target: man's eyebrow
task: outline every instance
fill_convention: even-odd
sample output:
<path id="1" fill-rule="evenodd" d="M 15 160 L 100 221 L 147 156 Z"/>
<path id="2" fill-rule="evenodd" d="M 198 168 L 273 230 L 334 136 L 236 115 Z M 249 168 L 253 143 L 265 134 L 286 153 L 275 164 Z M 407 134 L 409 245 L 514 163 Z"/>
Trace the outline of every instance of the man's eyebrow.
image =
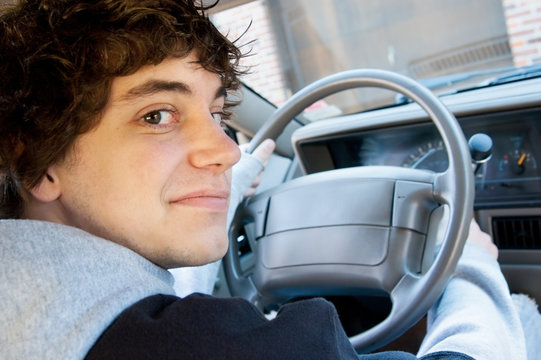
<path id="1" fill-rule="evenodd" d="M 185 83 L 176 81 L 154 80 L 150 80 L 131 89 L 118 100 L 120 101 L 129 101 L 144 96 L 149 96 L 161 92 L 177 92 L 187 94 L 189 95 L 193 93 L 190 87 Z M 227 96 L 227 90 L 221 85 L 216 91 L 214 99 Z"/>
<path id="2" fill-rule="evenodd" d="M 161 92 L 177 92 L 189 94 L 192 92 L 188 85 L 184 83 L 175 81 L 155 80 L 150 80 L 140 85 L 136 86 L 132 88 L 119 98 L 119 101 L 128 101 L 133 100 L 139 97 L 152 95 Z"/>

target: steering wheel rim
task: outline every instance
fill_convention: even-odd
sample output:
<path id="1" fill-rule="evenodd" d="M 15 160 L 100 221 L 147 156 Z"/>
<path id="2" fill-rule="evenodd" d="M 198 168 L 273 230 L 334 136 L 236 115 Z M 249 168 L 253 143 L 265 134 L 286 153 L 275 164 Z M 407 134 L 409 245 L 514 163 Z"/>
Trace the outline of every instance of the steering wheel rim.
<path id="1" fill-rule="evenodd" d="M 472 217 L 474 193 L 474 183 L 469 150 L 461 128 L 451 112 L 427 89 L 410 78 L 384 70 L 365 69 L 342 72 L 332 75 L 315 82 L 300 90 L 275 112 L 255 135 L 249 145 L 248 149 L 250 153 L 266 138 L 276 139 L 290 121 L 312 103 L 325 97 L 344 90 L 362 87 L 375 87 L 394 91 L 407 96 L 423 108 L 437 128 L 443 140 L 448 155 L 449 165 L 445 172 L 430 174 L 428 181 L 433 188 L 432 195 L 437 202 L 447 207 L 448 215 L 445 221 L 446 228 L 437 235 L 441 245 L 440 249 L 429 269 L 421 275 L 405 273 L 392 289 L 391 294 L 393 305 L 391 312 L 384 321 L 370 329 L 351 337 L 350 340 L 357 351 L 368 352 L 381 346 L 399 336 L 420 319 L 441 294 L 459 259 L 467 236 L 469 223 Z M 237 245 L 231 234 L 235 233 L 240 225 L 234 222 L 230 230 L 230 248 L 224 259 L 224 266 L 227 280 L 233 295 L 242 296 L 254 303 L 261 305 L 261 290 L 255 285 L 252 277 L 242 274 L 237 254 Z M 413 170 L 415 180 L 419 177 L 419 170 Z M 424 173 L 421 177 L 429 176 Z"/>

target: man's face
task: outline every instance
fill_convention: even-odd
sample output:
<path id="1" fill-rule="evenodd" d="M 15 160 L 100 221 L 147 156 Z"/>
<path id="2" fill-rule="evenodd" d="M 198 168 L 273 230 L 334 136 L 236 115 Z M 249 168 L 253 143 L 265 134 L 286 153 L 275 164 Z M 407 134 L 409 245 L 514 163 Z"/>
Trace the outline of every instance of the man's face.
<path id="1" fill-rule="evenodd" d="M 58 212 L 54 221 L 77 227 L 125 246 L 164 267 L 204 264 L 219 259 L 227 250 L 226 219 L 230 187 L 230 167 L 239 160 L 240 152 L 235 143 L 227 137 L 216 118 L 223 110 L 225 92 L 218 76 L 193 63 L 196 59 L 193 55 L 183 59 L 170 58 L 156 66 L 146 66 L 130 76 L 116 78 L 113 82 L 108 103 L 98 127 L 78 138 L 73 149 L 64 161 L 51 167 L 59 180 L 61 191 L 56 208 Z"/>

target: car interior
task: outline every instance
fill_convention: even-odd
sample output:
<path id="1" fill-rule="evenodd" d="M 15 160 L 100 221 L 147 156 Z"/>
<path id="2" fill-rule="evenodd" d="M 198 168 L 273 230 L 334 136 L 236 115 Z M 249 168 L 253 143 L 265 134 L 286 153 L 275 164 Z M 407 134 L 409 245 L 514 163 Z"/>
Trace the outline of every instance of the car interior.
<path id="1" fill-rule="evenodd" d="M 458 125 L 451 133 L 461 138 L 461 144 L 450 144 L 445 129 L 435 118 L 443 117 L 420 103 L 417 94 L 408 93 L 417 85 L 389 86 L 387 76 L 372 68 L 388 70 L 389 66 L 361 67 L 343 71 L 330 71 L 294 91 L 276 107 L 249 83 L 242 89 L 242 101 L 229 124 L 241 139 L 252 139 L 252 146 L 267 137 L 277 138 L 277 149 L 267 166 L 257 195 L 241 205 L 230 234 L 230 250 L 224 261 L 224 270 L 217 281 L 216 294 L 220 296 L 245 296 L 267 312 L 272 312 L 278 304 L 312 296 L 324 296 L 336 305 L 347 333 L 358 350 L 391 349 L 415 351 L 423 334 L 423 299 L 432 297 L 431 288 L 424 288 L 417 297 L 409 288 L 402 300 L 394 286 L 410 276 L 423 279 L 438 263 L 426 254 L 444 252 L 444 227 L 454 224 L 449 215 L 456 210 L 465 216 L 469 206 L 481 229 L 490 234 L 499 250 L 499 261 L 511 292 L 527 294 L 539 303 L 541 295 L 541 173 L 536 160 L 541 156 L 541 82 L 539 67 L 534 63 L 524 67 L 495 64 L 488 68 L 446 74 L 424 79 L 413 72 L 430 63 L 456 60 L 489 45 L 483 43 L 473 50 L 468 43 L 444 59 L 442 53 L 414 62 L 405 76 L 416 80 L 434 94 Z M 343 111 L 345 101 L 332 99 L 341 90 L 361 104 L 373 92 L 381 92 L 392 101 L 360 110 Z M 449 189 L 438 189 L 440 180 L 421 177 L 456 175 L 461 171 L 453 169 L 465 148 L 470 174 L 449 179 Z M 289 16 L 293 10 L 316 11 L 302 0 L 294 5 L 269 1 L 270 12 L 278 10 L 283 18 Z M 457 197 L 461 210 L 440 196 L 448 191 Z M 403 299 L 409 316 L 394 320 Z M 470 175 L 473 186 L 470 204 L 467 184 Z M 297 59 L 300 67 L 306 65 L 303 75 L 314 67 Z M 502 54 L 497 52 L 485 56 L 502 60 Z M 412 202 L 402 208 L 402 198 L 411 198 Z M 489 46 L 502 46 L 498 37 Z M 337 113 L 333 104 L 342 104 L 342 111 Z M 397 275 L 392 266 L 406 270 Z M 412 330 L 397 325 L 405 321 Z M 511 35 L 506 32 L 504 41 L 509 43 Z M 394 255 L 405 261 L 395 264 Z M 387 332 L 387 336 L 373 335 L 380 331 Z M 451 252 L 442 257 L 451 262 Z M 403 171 L 418 170 L 414 175 Z M 250 27 L 258 27 L 254 19 Z"/>
<path id="2" fill-rule="evenodd" d="M 310 0 L 222 0 L 208 12 L 218 28 L 251 54 L 245 58 L 252 74 L 244 78 L 241 93 L 231 94 L 242 100 L 227 123 L 238 143 L 250 143 L 249 151 L 266 138 L 276 139 L 276 150 L 266 165 L 257 194 L 240 204 L 229 233 L 230 247 L 216 281 L 215 296 L 243 296 L 254 303 L 270 318 L 281 304 L 315 296 L 322 296 L 335 304 L 347 334 L 358 351 L 402 350 L 415 352 L 423 336 L 426 312 L 441 294 L 459 259 L 472 215 L 498 246 L 500 266 L 512 292 L 527 294 L 541 304 L 541 163 L 541 70 L 541 30 L 533 35 L 538 52 L 531 51 L 529 62 L 523 61 L 513 47 L 518 41 L 510 22 L 518 20 L 521 9 L 512 9 L 501 0 L 437 1 L 410 0 L 372 1 Z M 268 95 L 267 90 L 280 84 L 280 96 Z M 259 88 L 257 72 L 271 84 Z M 265 72 L 276 67 L 284 75 L 280 78 Z M 263 43 L 272 34 L 273 54 Z M 532 1 L 534 9 L 541 9 L 541 1 Z M 535 27 L 541 29 L 540 12 Z M 10 4 L 12 0 L 1 0 L 0 5 Z"/>
<path id="3" fill-rule="evenodd" d="M 541 131 L 540 115 L 541 79 L 532 79 L 446 96 L 440 99 L 454 115 L 468 139 L 481 132 L 491 137 L 493 144 L 489 159 L 479 164 L 471 164 L 475 180 L 474 215 L 481 228 L 492 236 L 499 249 L 499 262 L 512 292 L 528 294 L 539 301 L 541 297 L 541 288 L 538 280 L 541 275 L 541 215 L 541 176 L 536 160 L 541 151 L 539 147 Z M 437 172 L 448 167 L 442 138 L 424 110 L 416 104 L 408 103 L 399 106 L 327 120 L 303 126 L 298 122 L 292 122 L 278 141 L 278 153 L 271 158 L 262 185 L 271 189 L 277 183 L 333 170 L 362 167 L 375 171 L 373 167 L 394 166 L 398 175 L 403 168 L 424 169 Z M 385 317 L 389 313 L 390 301 L 384 296 L 363 298 L 350 291 L 347 296 L 334 294 L 330 297 L 344 314 L 345 328 L 353 333 Z M 237 234 L 238 250 L 246 272 L 253 271 L 255 260 L 251 258 L 268 228 L 271 214 L 259 203 L 268 201 L 270 190 L 262 190 L 258 196 L 247 202 L 253 208 L 242 221 L 244 230 Z M 290 204 L 280 208 L 281 215 L 306 218 L 308 214 L 297 211 L 317 211 L 322 206 L 331 206 L 330 201 L 338 196 L 337 190 L 317 187 L 298 199 L 295 208 Z M 338 204 L 339 222 L 361 221 L 359 214 L 339 200 Z M 329 244 L 328 254 L 341 252 L 338 232 L 325 236 Z M 243 103 L 237 111 L 236 123 L 246 119 L 253 120 L 253 113 L 243 113 L 247 109 Z M 300 228 L 312 226 L 321 232 L 322 223 L 307 224 L 303 222 L 292 226 Z M 351 188 L 345 197 L 361 197 L 360 190 Z M 301 253 L 321 244 L 312 244 L 308 241 L 306 249 L 293 249 Z M 256 218 L 257 211 L 266 212 L 266 219 Z M 254 95 L 261 102 L 258 112 L 269 105 Z M 376 205 L 371 204 L 368 211 L 372 214 Z M 277 257 L 283 259 L 287 254 L 277 253 Z M 328 219 L 329 213 L 323 211 L 322 216 Z M 249 128 L 250 124 L 242 124 L 240 128 Z M 367 199 L 361 199 L 362 204 L 369 204 Z M 268 109 L 270 118 L 275 109 Z M 346 249 L 348 255 L 356 248 Z M 321 280 L 322 274 L 312 274 Z M 223 290 L 228 285 L 222 284 L 219 288 Z M 302 201 L 306 202 L 305 207 L 300 205 Z M 362 307 L 369 315 L 363 314 Z M 358 257 L 363 255 L 360 249 Z"/>

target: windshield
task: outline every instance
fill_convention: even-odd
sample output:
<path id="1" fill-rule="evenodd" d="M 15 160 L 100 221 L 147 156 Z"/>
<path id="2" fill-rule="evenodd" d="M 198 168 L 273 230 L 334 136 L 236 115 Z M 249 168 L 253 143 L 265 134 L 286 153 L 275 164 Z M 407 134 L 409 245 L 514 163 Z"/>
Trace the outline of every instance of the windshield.
<path id="1" fill-rule="evenodd" d="M 251 67 L 251 74 L 244 76 L 243 82 L 276 105 L 280 105 L 292 94 L 308 84 L 329 74 L 356 68 L 375 68 L 395 71 L 423 82 L 437 93 L 446 93 L 466 88 L 485 86 L 519 67 L 534 65 L 541 61 L 541 0 L 284 0 L 255 0 L 214 14 L 212 18 L 217 27 L 233 41 L 241 36 L 237 43 L 251 55 L 244 59 L 244 65 Z M 400 98 L 385 90 L 363 89 L 332 96 L 311 106 L 305 113 L 311 120 L 347 113 L 357 112 L 400 102 Z"/>

